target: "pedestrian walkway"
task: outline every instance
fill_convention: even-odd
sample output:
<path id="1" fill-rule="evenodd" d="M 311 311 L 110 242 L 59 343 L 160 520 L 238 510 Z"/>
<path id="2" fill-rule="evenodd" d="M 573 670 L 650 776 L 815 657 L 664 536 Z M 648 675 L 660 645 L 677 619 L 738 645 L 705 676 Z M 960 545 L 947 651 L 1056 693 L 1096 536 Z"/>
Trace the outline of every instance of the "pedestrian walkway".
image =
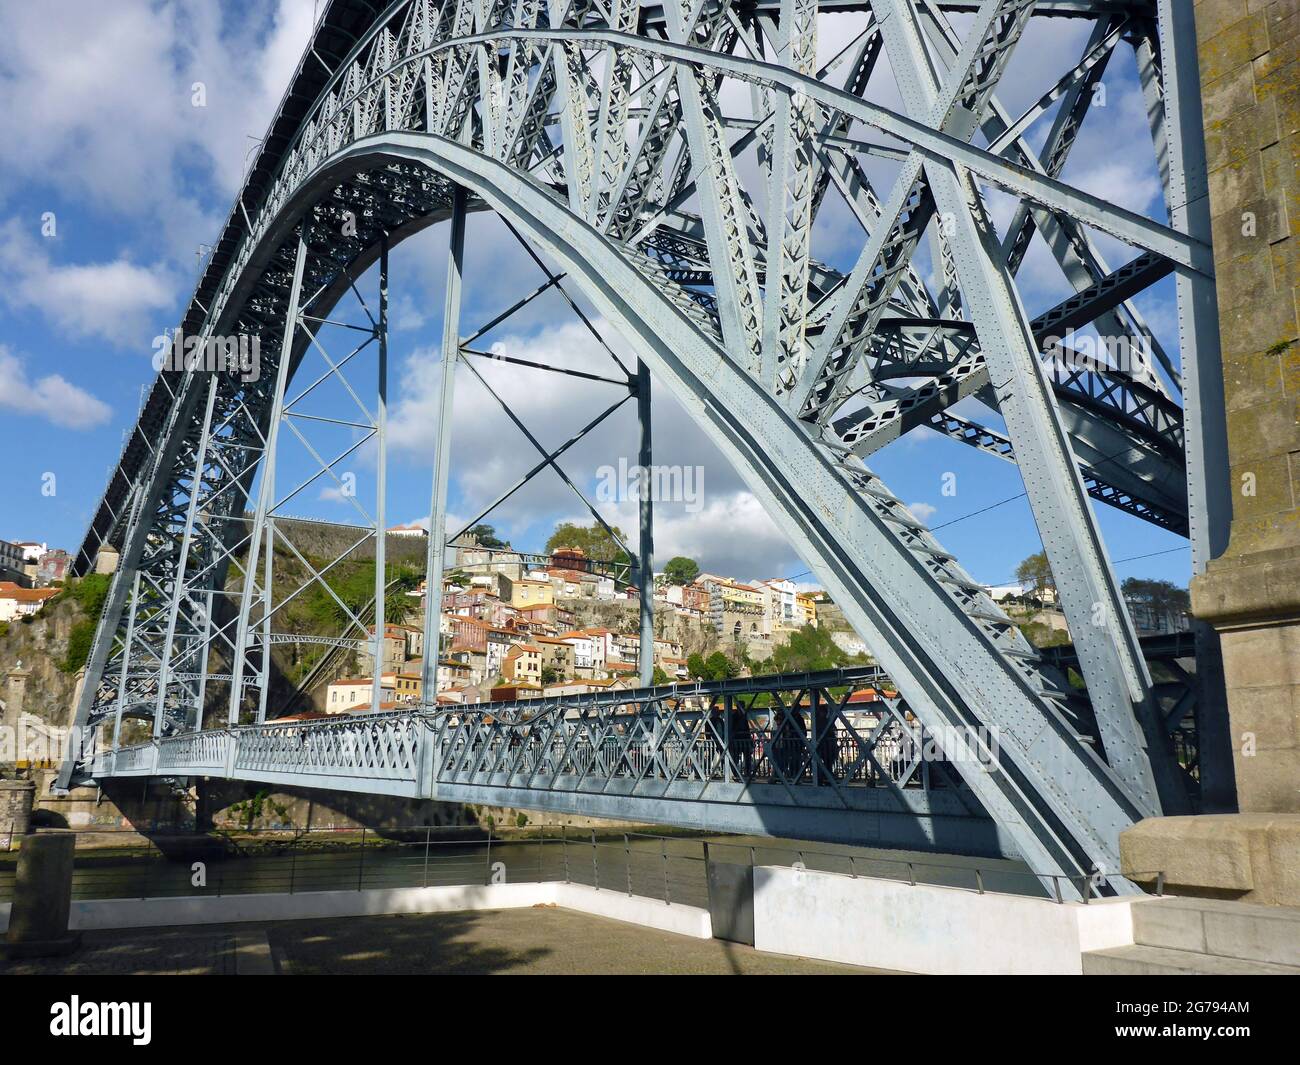
<path id="1" fill-rule="evenodd" d="M 251 974 L 270 970 L 283 975 L 357 974 L 494 974 L 573 975 L 884 974 L 878 970 L 765 953 L 719 940 L 700 940 L 549 906 L 524 909 L 297 921 L 240 925 L 88 932 L 79 951 L 70 957 L 0 964 L 0 974 Z M 270 945 L 270 965 L 265 964 L 264 942 Z"/>

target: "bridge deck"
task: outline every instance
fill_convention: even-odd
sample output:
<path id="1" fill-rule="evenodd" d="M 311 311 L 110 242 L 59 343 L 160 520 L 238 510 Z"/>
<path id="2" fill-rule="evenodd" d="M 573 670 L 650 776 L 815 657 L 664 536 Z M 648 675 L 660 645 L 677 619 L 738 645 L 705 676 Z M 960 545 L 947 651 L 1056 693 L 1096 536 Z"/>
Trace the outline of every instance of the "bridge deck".
<path id="1" fill-rule="evenodd" d="M 949 758 L 901 705 L 880 670 L 868 668 L 804 675 L 759 678 L 457 708 L 414 706 L 409 710 L 191 732 L 95 754 L 95 779 L 136 777 L 223 778 L 279 785 L 497 805 L 726 831 L 862 844 L 905 846 L 991 856 L 1011 855 L 1011 846 L 961 781 Z M 996 750 L 965 737 L 955 757 L 996 757 Z"/>

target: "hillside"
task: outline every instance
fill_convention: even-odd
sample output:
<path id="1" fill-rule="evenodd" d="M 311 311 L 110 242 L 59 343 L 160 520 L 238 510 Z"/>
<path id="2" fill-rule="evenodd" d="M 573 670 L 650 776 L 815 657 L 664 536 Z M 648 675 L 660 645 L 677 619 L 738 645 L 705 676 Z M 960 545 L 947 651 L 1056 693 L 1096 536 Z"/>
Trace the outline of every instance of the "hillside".
<path id="1" fill-rule="evenodd" d="M 19 666 L 29 671 L 23 703 L 24 712 L 35 714 L 51 725 L 63 725 L 69 722 L 80 672 L 88 655 L 96 622 L 111 578 L 103 575 L 93 575 L 78 581 L 70 581 L 60 596 L 48 602 L 39 614 L 29 618 L 0 623 L 0 678 Z M 0 686 L 0 700 L 9 698 L 6 686 Z"/>

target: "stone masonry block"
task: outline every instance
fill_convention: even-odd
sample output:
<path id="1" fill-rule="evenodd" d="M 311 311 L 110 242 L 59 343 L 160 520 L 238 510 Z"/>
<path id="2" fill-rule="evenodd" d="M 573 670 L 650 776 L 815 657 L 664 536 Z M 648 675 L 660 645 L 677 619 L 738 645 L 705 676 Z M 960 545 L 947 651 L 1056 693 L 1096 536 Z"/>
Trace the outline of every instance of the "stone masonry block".
<path id="1" fill-rule="evenodd" d="M 1252 735 L 1254 748 L 1261 751 L 1274 750 L 1292 750 L 1300 746 L 1300 685 L 1243 687 L 1236 690 L 1237 697 L 1231 709 L 1231 723 L 1234 747 L 1242 748 L 1246 732 Z"/>
<path id="2" fill-rule="evenodd" d="M 1203 44 L 1254 13 L 1258 13 L 1244 0 L 1197 0 L 1195 7 L 1195 22 L 1198 39 Z"/>
<path id="3" fill-rule="evenodd" d="M 1217 263 L 1234 261 L 1261 253 L 1261 243 L 1272 244 L 1287 236 L 1287 216 L 1283 197 L 1279 194 L 1267 195 L 1230 205 L 1226 196 L 1215 207 L 1224 207 L 1223 211 L 1215 216 L 1212 225 L 1212 238 Z"/>
<path id="4" fill-rule="evenodd" d="M 1202 114 L 1204 125 L 1217 125 L 1255 104 L 1254 77 L 1254 67 L 1243 65 L 1220 78 L 1202 86 Z"/>
<path id="5" fill-rule="evenodd" d="M 1295 811 L 1297 807 L 1297 781 L 1296 764 L 1298 752 L 1294 749 L 1281 750 L 1260 750 L 1251 758 L 1234 757 L 1237 781 L 1239 808 L 1244 811 Z"/>
<path id="6" fill-rule="evenodd" d="M 1239 814 L 1149 818 L 1120 833 L 1121 867 L 1127 871 L 1163 870 L 1169 888 L 1179 894 L 1236 899 L 1263 905 L 1300 906 L 1300 812 L 1244 812 Z"/>
<path id="7" fill-rule="evenodd" d="M 1271 456 L 1245 460 L 1240 464 L 1230 465 L 1230 477 L 1236 493 L 1234 497 L 1234 512 L 1246 519 L 1256 516 L 1281 513 L 1291 509 L 1290 477 L 1285 456 Z M 1248 475 L 1253 475 L 1254 493 L 1248 496 L 1243 490 Z"/>
<path id="8" fill-rule="evenodd" d="M 1293 633 L 1299 630 L 1288 626 L 1263 626 L 1255 628 L 1225 631 L 1221 636 L 1226 680 L 1231 687 L 1278 687 L 1289 688 L 1300 684 L 1300 658 L 1295 657 L 1297 638 Z M 1238 576 L 1248 583 L 1254 577 L 1244 572 L 1254 567 L 1240 566 Z"/>

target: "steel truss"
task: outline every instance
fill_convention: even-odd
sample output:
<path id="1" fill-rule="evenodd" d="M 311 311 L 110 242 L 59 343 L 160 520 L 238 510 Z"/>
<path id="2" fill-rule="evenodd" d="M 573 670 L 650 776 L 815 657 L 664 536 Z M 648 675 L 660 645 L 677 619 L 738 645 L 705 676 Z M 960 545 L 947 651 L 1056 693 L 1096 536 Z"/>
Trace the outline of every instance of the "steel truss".
<path id="1" fill-rule="evenodd" d="M 448 218 L 452 234 L 443 344 L 444 375 L 476 356 L 459 327 L 460 248 L 466 211 L 492 210 L 551 260 L 542 289 L 570 284 L 627 338 L 643 365 L 627 383 L 647 398 L 646 372 L 675 394 L 730 459 L 882 663 L 918 726 L 938 735 L 986 730 L 999 737 L 995 767 L 960 766 L 961 790 L 1035 870 L 1071 877 L 1097 874 L 1104 890 L 1130 890 L 1118 870 L 1118 832 L 1142 816 L 1185 809 L 1188 800 L 1165 720 L 1094 517 L 1090 497 L 1191 537 L 1201 567 L 1226 529 L 1225 468 L 1208 222 L 1190 192 L 1204 187 L 1190 13 L 1167 2 L 867 0 L 676 0 L 657 8 L 619 0 L 396 0 L 377 13 L 362 0 L 332 0 L 201 282 L 184 329 L 208 336 L 248 331 L 262 339 L 263 374 L 256 382 L 167 370 L 158 378 L 77 560 L 83 573 L 102 544 L 120 545 L 123 555 L 96 638 L 77 722 L 90 725 L 150 705 L 160 752 L 216 743 L 193 729 L 215 685 L 234 709 L 265 698 L 271 632 L 254 606 L 271 585 L 255 564 L 273 525 L 274 478 L 263 473 L 252 524 L 243 517 L 256 470 L 274 455 L 286 391 L 309 347 L 302 306 L 322 320 L 368 268 L 404 237 Z M 1019 464 L 1076 644 L 1087 704 L 862 460 L 892 438 L 923 425 Z M 1137 57 L 1171 222 L 1141 216 L 1072 187 L 1060 177 L 1106 68 L 1125 47 Z M 1093 28 L 1081 56 L 1018 118 L 997 95 L 1024 31 L 1037 20 L 1087 19 Z M 1183 333 L 1178 370 L 1156 342 L 1131 298 L 1174 273 Z M 1075 294 L 1031 320 L 1015 278 L 1037 236 Z M 1056 339 L 1083 326 L 1148 348 L 1150 366 L 1081 365 Z M 480 760 L 470 778 L 439 782 L 522 804 L 569 801 Z M 103 743 L 60 779 L 219 767 L 105 752 Z M 843 269 L 816 257 L 816 222 L 830 210 L 861 231 L 860 251 Z M 817 65 L 817 25 L 827 13 L 857 13 L 859 31 L 827 64 Z M 449 416 L 434 458 L 433 525 L 445 509 Z M 883 55 L 905 104 L 901 114 L 872 102 Z M 1012 195 L 1019 205 L 1005 233 L 989 221 L 985 188 Z M 984 403 L 1006 429 L 983 426 L 949 410 L 960 399 Z M 1100 233 L 1135 250 L 1130 262 L 1111 268 L 1097 246 Z M 502 752 L 479 720 L 464 750 Z M 660 705 L 653 742 L 667 742 L 678 719 Z M 568 712 L 555 711 L 553 736 L 577 736 Z M 1025 139 L 1037 121 L 1051 126 L 1039 153 Z M 431 536 L 428 577 L 440 577 L 441 541 Z M 1202 720 L 1219 705 L 1209 688 L 1196 698 Z M 1201 676 L 1213 677 L 1213 647 L 1202 640 Z M 928 242 L 935 281 L 928 285 L 918 253 Z M 412 714 L 401 728 L 447 728 Z M 762 810 L 753 779 L 734 783 Z M 238 609 L 223 601 L 232 582 L 242 589 Z M 236 730 L 240 744 L 281 742 Z M 449 747 L 439 767 L 467 766 Z"/>
<path id="2" fill-rule="evenodd" d="M 656 688 L 492 706 L 345 716 L 336 721 L 255 725 L 187 733 L 97 754 L 95 776 L 207 776 L 465 802 L 499 801 L 504 794 L 523 796 L 532 808 L 579 811 L 596 816 L 627 817 L 725 831 L 773 832 L 840 842 L 875 842 L 989 855 L 1014 855 L 1014 841 L 982 812 L 957 768 L 890 690 L 882 670 L 863 668 L 818 674 Z M 981 737 L 971 736 L 958 757 L 974 760 L 993 756 Z"/>

